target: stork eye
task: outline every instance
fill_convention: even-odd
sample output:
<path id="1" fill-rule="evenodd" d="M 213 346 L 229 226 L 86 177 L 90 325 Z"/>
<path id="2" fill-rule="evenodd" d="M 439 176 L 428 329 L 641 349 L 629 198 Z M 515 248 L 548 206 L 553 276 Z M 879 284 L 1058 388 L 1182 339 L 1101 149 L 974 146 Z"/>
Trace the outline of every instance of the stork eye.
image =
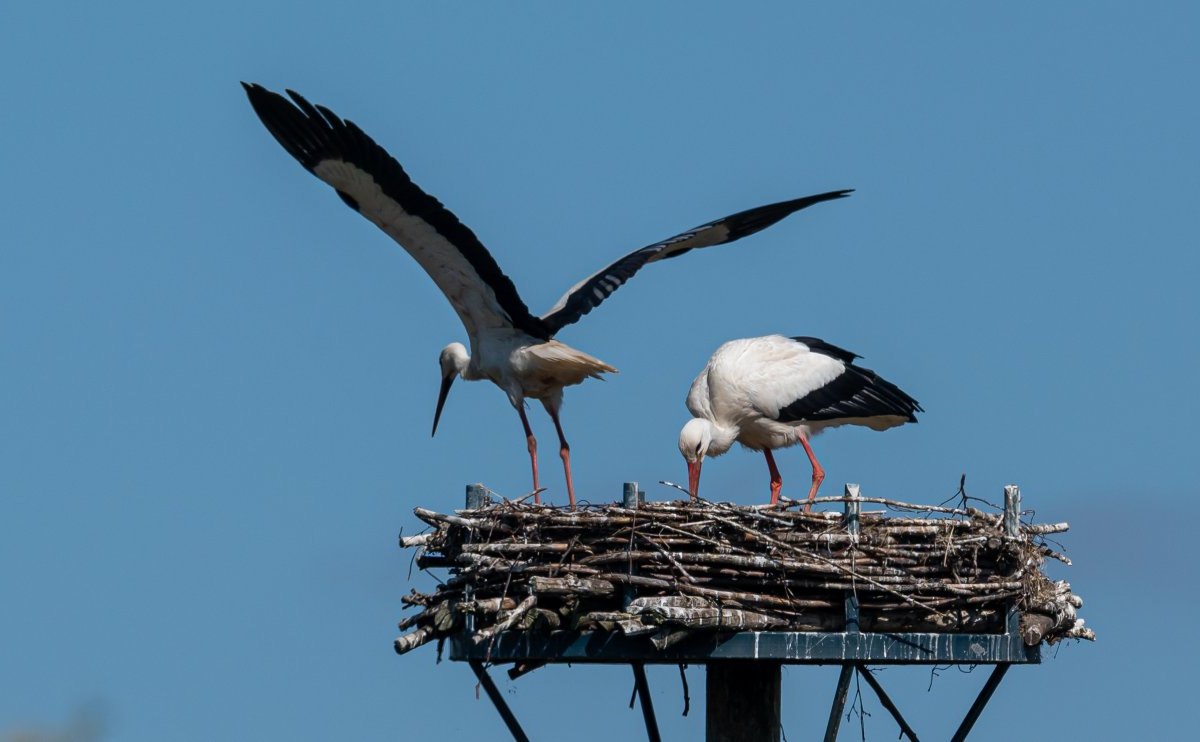
<path id="1" fill-rule="evenodd" d="M 701 451 L 702 445 L 703 444 L 697 444 L 695 451 L 696 454 L 699 455 Z"/>

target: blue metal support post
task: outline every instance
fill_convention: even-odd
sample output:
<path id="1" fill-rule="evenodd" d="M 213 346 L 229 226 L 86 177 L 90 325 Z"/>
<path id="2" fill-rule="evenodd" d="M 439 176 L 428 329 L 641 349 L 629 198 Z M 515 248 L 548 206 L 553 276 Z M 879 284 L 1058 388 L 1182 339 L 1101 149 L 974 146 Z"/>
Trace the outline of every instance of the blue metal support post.
<path id="1" fill-rule="evenodd" d="M 952 742 L 963 742 L 969 733 L 996 689 L 1011 665 L 1006 663 L 997 665 L 989 677 L 979 695 L 969 710 L 965 718 L 952 738 Z"/>
<path id="2" fill-rule="evenodd" d="M 824 738 L 824 742 L 835 742 L 839 731 L 842 713 L 847 699 L 849 682 L 855 667 L 848 663 L 843 663 L 836 688 Z"/>
<path id="3" fill-rule="evenodd" d="M 661 742 L 661 736 L 657 724 L 654 710 L 648 687 L 648 683 L 643 663 L 631 663 L 634 674 L 636 686 L 647 732 L 649 742 Z"/>
<path id="4" fill-rule="evenodd" d="M 915 732 L 907 723 L 894 703 L 886 693 L 878 681 L 865 665 L 859 664 L 855 666 L 860 675 L 864 678 L 875 692 L 881 703 L 899 725 L 902 734 L 908 737 L 911 742 L 920 742 Z"/>
<path id="5" fill-rule="evenodd" d="M 487 672 L 482 662 L 478 660 L 473 660 L 468 663 L 490 699 L 493 703 L 516 742 L 530 742 L 523 730 Z"/>

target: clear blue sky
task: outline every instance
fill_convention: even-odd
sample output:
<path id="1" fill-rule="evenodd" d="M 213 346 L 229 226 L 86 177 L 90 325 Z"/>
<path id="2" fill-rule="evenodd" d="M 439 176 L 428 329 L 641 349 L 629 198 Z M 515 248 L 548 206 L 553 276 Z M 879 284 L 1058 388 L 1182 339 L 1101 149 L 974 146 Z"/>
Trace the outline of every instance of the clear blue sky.
<path id="1" fill-rule="evenodd" d="M 689 381 L 723 340 L 772 332 L 815 335 L 852 349 L 925 405 L 921 424 L 891 431 L 837 430 L 815 440 L 833 490 L 857 480 L 867 493 L 935 503 L 952 494 L 963 471 L 972 494 L 998 499 L 1004 483 L 1018 482 L 1039 520 L 1073 523 L 1063 542 L 1077 565 L 1053 572 L 1072 581 L 1101 640 L 1050 651 L 1043 666 L 1013 670 L 978 725 L 976 739 L 1174 737 L 1191 728 L 1193 643 L 1173 628 L 1197 609 L 1183 509 L 1195 502 L 1198 351 L 1198 13 L 1193 3 L 982 6 L 778 3 L 730 10 L 703 3 L 605 3 L 602 10 L 564 10 L 561 3 L 203 3 L 186 10 L 162 3 L 4 3 L 0 12 L 0 648 L 0 740 L 24 730 L 57 731 L 87 712 L 104 719 L 106 740 L 500 738 L 504 729 L 464 665 L 436 662 L 431 646 L 399 659 L 391 650 L 403 592 L 430 584 L 410 571 L 395 535 L 420 529 L 412 507 L 456 508 L 469 481 L 519 495 L 529 486 L 520 424 L 504 396 L 488 384 L 456 385 L 437 438 L 430 437 L 440 347 L 465 335 L 445 300 L 410 258 L 293 162 L 252 115 L 238 80 L 293 88 L 360 124 L 481 236 L 536 311 L 547 308 L 569 284 L 623 252 L 744 207 L 836 188 L 858 188 L 851 199 L 810 209 L 741 244 L 653 266 L 561 338 L 621 368 L 620 376 L 568 390 L 564 414 L 581 498 L 615 499 L 624 479 L 645 482 L 651 498 L 674 496 L 653 481 L 686 477 L 675 443 Z M 627 669 L 551 668 L 501 686 L 534 739 L 548 739 L 589 709 L 578 740 L 639 735 Z M 945 739 L 986 675 L 943 671 L 927 693 L 929 670 L 888 670 L 882 677 L 923 735 Z M 825 719 L 836 669 L 786 670 L 784 725 L 790 740 L 810 739 Z M 705 467 L 706 494 L 751 503 L 768 494 L 762 457 L 737 450 Z M 650 674 L 666 738 L 697 738 L 703 723 L 703 673 L 692 669 L 693 713 L 683 720 L 677 673 L 669 667 Z M 787 491 L 801 492 L 808 466 L 798 449 L 779 456 Z M 892 739 L 896 728 L 868 694 L 870 738 Z M 546 457 L 551 498 L 566 499 L 555 457 Z M 554 428 L 536 407 L 534 429 L 549 448 Z"/>

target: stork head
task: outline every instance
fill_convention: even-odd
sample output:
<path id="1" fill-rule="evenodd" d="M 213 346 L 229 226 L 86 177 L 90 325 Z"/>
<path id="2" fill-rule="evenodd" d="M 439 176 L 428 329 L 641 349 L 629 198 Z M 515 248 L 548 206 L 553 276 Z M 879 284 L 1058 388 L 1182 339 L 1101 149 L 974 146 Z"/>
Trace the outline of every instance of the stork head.
<path id="1" fill-rule="evenodd" d="M 698 490 L 701 468 L 703 460 L 707 454 L 713 439 L 713 426 L 709 420 L 702 418 L 694 418 L 686 423 L 680 432 L 679 441 L 679 450 L 687 462 L 689 479 L 689 493 L 694 500 L 698 497 Z"/>
<path id="2" fill-rule="evenodd" d="M 443 348 L 439 356 L 439 364 L 441 372 L 441 381 L 431 436 L 435 435 L 446 398 L 455 378 L 461 375 L 471 359 L 465 347 L 460 343 L 451 343 Z"/>

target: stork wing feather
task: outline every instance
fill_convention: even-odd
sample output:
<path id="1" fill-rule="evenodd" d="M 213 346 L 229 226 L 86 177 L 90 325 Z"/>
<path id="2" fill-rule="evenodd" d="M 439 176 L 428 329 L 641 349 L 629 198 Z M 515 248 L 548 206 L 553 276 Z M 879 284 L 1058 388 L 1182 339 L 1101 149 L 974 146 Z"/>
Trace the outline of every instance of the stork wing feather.
<path id="1" fill-rule="evenodd" d="M 853 363 L 857 359 L 862 357 L 857 354 L 827 342 L 821 339 L 809 336 L 793 336 L 790 339 L 801 343 L 807 347 L 809 351 L 831 357 L 841 361 L 848 365 Z"/>
<path id="2" fill-rule="evenodd" d="M 601 303 L 648 263 L 679 256 L 693 249 L 729 243 L 769 227 L 795 212 L 820 202 L 847 197 L 853 190 L 839 190 L 753 208 L 699 226 L 654 244 L 635 250 L 578 283 L 566 292 L 550 310 L 541 317 L 551 333 L 577 321 Z"/>
<path id="3" fill-rule="evenodd" d="M 791 338 L 806 345 L 811 352 L 841 361 L 844 365 L 844 371 L 827 382 L 811 390 L 781 408 L 775 419 L 781 422 L 816 421 L 836 419 L 894 416 L 916 423 L 915 413 L 924 411 L 917 401 L 894 384 L 884 379 L 873 371 L 854 364 L 857 355 L 816 338 L 800 336 Z"/>
<path id="4" fill-rule="evenodd" d="M 341 199 L 388 234 L 416 259 L 445 294 L 471 335 L 483 327 L 515 327 L 535 337 L 548 340 L 551 335 L 543 321 L 530 313 L 513 284 L 472 231 L 436 199 L 418 188 L 395 159 L 350 121 L 343 120 L 325 107 L 315 106 L 293 91 L 286 91 L 293 101 L 255 84 L 243 84 L 253 108 L 270 133 L 304 167 L 336 190 Z"/>

